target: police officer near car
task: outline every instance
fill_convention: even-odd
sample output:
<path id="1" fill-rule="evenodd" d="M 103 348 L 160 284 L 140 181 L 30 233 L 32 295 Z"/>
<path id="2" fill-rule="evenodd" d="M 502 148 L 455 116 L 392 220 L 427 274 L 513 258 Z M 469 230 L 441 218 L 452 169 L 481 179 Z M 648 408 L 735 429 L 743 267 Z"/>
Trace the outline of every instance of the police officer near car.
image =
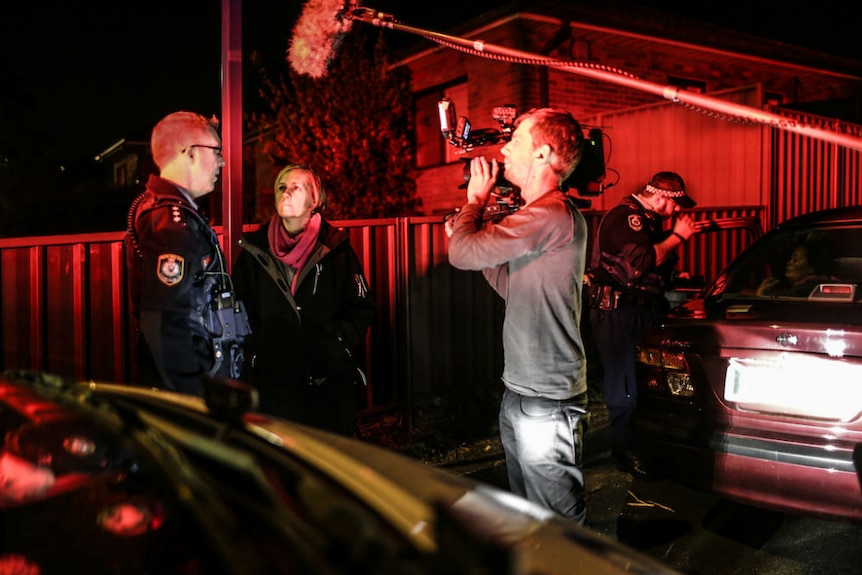
<path id="1" fill-rule="evenodd" d="M 587 277 L 590 301 L 590 322 L 596 347 L 602 364 L 604 396 L 610 419 L 612 455 L 620 469 L 635 476 L 646 477 L 646 468 L 632 449 L 629 420 L 636 405 L 638 392 L 635 376 L 636 346 L 652 318 L 666 307 L 664 296 L 678 259 L 677 248 L 689 239 L 695 231 L 694 222 L 689 215 L 680 213 L 681 208 L 693 208 L 696 202 L 687 194 L 683 178 L 675 172 L 663 171 L 655 174 L 644 187 L 608 211 L 601 220 L 593 246 Z M 672 219 L 672 225 L 664 225 Z"/>
<path id="2" fill-rule="evenodd" d="M 125 242 L 127 267 L 133 313 L 138 322 L 137 371 L 135 379 L 138 384 L 201 395 L 203 378 L 207 376 L 237 378 L 242 361 L 242 341 L 249 330 L 244 307 L 234 296 L 224 254 L 214 231 L 195 201 L 213 191 L 224 161 L 216 122 L 193 112 L 179 111 L 168 115 L 155 125 L 151 138 L 151 152 L 160 175 L 150 175 L 145 191 L 134 200 L 129 210 Z"/>

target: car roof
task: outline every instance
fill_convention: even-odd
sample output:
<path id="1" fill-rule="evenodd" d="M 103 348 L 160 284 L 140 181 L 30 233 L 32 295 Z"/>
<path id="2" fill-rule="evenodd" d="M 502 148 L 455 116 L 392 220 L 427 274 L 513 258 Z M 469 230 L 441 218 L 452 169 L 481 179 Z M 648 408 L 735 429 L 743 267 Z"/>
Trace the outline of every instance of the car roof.
<path id="1" fill-rule="evenodd" d="M 834 224 L 853 223 L 862 224 L 862 206 L 846 206 L 848 207 L 832 208 L 819 210 L 800 215 L 789 219 L 775 227 L 778 229 L 784 229 L 790 227 L 803 227 L 821 224 Z"/>

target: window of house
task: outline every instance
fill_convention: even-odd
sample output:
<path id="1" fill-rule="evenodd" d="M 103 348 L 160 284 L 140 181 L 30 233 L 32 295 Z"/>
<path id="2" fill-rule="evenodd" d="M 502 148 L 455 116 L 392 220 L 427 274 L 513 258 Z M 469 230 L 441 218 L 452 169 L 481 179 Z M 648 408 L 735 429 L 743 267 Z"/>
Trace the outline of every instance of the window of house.
<path id="1" fill-rule="evenodd" d="M 457 116 L 468 116 L 468 93 L 466 80 L 463 80 L 437 87 L 417 95 L 415 116 L 416 120 L 416 133 L 417 151 L 416 156 L 417 168 L 429 167 L 458 161 L 457 148 L 449 144 L 443 137 L 441 133 L 438 109 L 438 102 L 444 97 L 448 98 L 454 102 Z"/>
<path id="2" fill-rule="evenodd" d="M 673 76 L 668 76 L 668 82 L 670 85 L 679 87 L 689 91 L 704 94 L 707 90 L 707 85 L 705 81 L 688 78 Z"/>
<path id="3" fill-rule="evenodd" d="M 769 91 L 764 91 L 764 103 L 771 106 L 779 106 L 785 103 L 784 94 L 779 92 Z"/>
<path id="4" fill-rule="evenodd" d="M 114 181 L 115 187 L 120 188 L 126 188 L 129 184 L 129 175 L 127 171 L 127 165 L 124 163 L 122 164 L 115 165 L 114 172 Z"/>

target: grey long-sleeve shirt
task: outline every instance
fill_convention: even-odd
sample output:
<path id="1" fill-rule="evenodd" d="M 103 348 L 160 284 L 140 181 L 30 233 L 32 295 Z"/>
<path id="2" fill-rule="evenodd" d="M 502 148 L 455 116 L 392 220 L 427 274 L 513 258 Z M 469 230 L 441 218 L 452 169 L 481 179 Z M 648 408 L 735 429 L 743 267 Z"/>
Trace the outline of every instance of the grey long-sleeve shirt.
<path id="1" fill-rule="evenodd" d="M 448 250 L 450 264 L 459 269 L 481 271 L 491 286 L 505 301 L 503 340 L 505 364 L 502 378 L 504 385 L 519 394 L 557 399 L 567 399 L 586 391 L 586 359 L 579 327 L 586 253 L 587 227 L 583 216 L 561 191 L 551 191 L 496 223 L 483 222 L 484 210 L 476 205 L 465 205 L 455 219 Z"/>

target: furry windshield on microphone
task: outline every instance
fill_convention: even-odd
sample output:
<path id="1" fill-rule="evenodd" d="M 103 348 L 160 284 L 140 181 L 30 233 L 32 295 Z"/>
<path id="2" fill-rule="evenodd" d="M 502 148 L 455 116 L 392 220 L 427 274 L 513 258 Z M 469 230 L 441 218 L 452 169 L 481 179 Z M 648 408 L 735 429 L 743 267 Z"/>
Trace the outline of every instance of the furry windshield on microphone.
<path id="1" fill-rule="evenodd" d="M 355 3 L 343 0 L 308 0 L 294 27 L 292 38 L 288 51 L 288 60 L 292 68 L 298 73 L 317 78 L 324 76 L 345 34 L 350 30 L 352 23 L 349 13 L 349 7 Z"/>

